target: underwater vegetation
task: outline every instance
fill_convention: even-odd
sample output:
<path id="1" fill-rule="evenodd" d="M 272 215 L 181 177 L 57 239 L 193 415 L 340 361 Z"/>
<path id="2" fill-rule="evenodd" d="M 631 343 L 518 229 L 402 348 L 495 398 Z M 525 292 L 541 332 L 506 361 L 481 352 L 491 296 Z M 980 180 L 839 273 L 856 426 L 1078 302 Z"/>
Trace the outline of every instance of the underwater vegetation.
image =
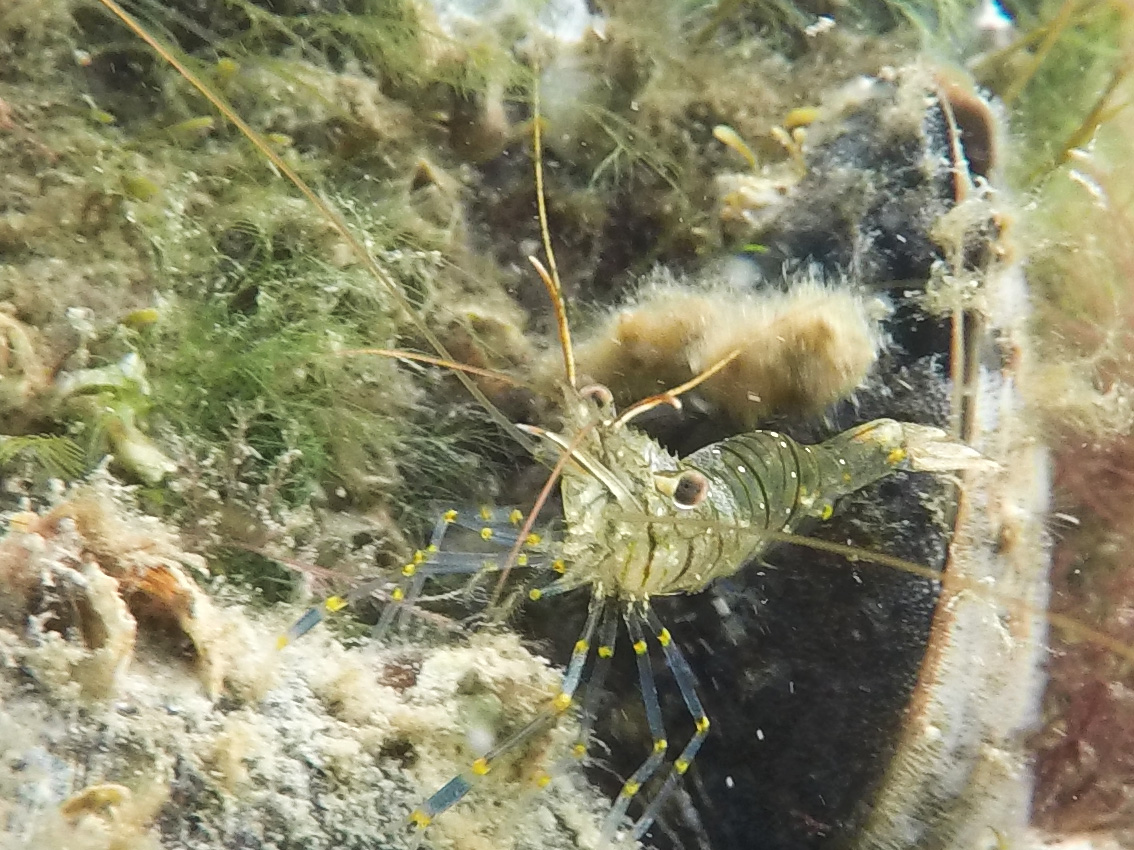
<path id="1" fill-rule="evenodd" d="M 813 444 L 878 416 L 949 428 L 1002 469 L 991 477 L 898 474 L 843 500 L 813 529 L 826 551 L 783 542 L 700 595 L 658 599 L 656 608 L 686 655 L 712 725 L 699 756 L 643 841 L 661 847 L 1026 846 L 1063 834 L 1127 844 L 1131 834 L 1128 644 L 1130 423 L 1128 112 L 1129 12 L 1119 3 L 756 3 L 458 4 L 392 0 L 131 2 L 128 12 L 258 133 L 267 157 L 104 2 L 9 0 L 0 18 L 0 366 L 0 470 L 6 535 L 0 543 L 0 845 L 77 847 L 402 847 L 409 811 L 530 719 L 561 685 L 553 663 L 566 664 L 586 614 L 578 594 L 529 604 L 506 624 L 474 629 L 495 579 L 435 587 L 393 644 L 374 645 L 351 616 L 276 653 L 274 639 L 299 612 L 292 604 L 377 577 L 354 599 L 361 621 L 373 620 L 443 507 L 531 505 L 557 455 L 533 462 L 508 423 L 561 428 L 563 369 L 555 311 L 526 256 L 544 256 L 532 169 L 534 121 L 542 129 L 543 196 L 581 375 L 608 385 L 619 409 L 688 381 L 742 351 L 685 397 L 681 412 L 658 406 L 633 422 L 680 454 L 757 427 Z M 633 653 L 621 649 L 601 691 L 588 760 L 571 757 L 578 719 L 541 729 L 424 833 L 436 847 L 593 846 L 611 799 L 652 746 Z M 672 757 L 694 733 L 688 710 L 657 650 L 653 670 Z M 1117 647 L 1042 615 L 1047 532 L 1055 536 L 1053 609 L 1114 636 Z M 1046 526 L 1045 444 L 1053 445 L 1056 520 Z M 314 189 L 308 198 L 279 176 L 288 169 Z M 482 373 L 428 364 L 415 351 Z M 1041 664 L 1052 682 L 1040 712 Z M 665 773 L 629 809 L 654 799 Z M 920 566 L 913 576 L 871 561 Z M 985 564 L 1017 577 L 965 571 Z"/>

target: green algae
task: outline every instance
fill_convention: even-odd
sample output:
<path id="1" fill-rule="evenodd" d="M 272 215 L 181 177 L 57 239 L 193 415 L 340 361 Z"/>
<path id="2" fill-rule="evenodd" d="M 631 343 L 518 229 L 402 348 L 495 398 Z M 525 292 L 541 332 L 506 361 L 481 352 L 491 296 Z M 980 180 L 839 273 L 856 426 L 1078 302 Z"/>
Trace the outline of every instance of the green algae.
<path id="1" fill-rule="evenodd" d="M 13 304 L 17 317 L 42 330 L 40 360 L 69 358 L 88 379 L 67 404 L 43 403 L 20 429 L 77 428 L 93 456 L 114 449 L 120 470 L 147 483 L 149 504 L 177 512 L 195 501 L 180 485 L 216 452 L 245 454 L 238 475 L 224 481 L 229 501 L 271 489 L 269 510 L 288 510 L 316 500 L 393 513 L 411 527 L 424 525 L 430 498 L 456 499 L 467 466 L 439 460 L 467 454 L 455 447 L 480 440 L 485 418 L 460 404 L 441 417 L 433 400 L 387 359 L 343 356 L 344 349 L 392 346 L 407 335 L 406 320 L 309 207 L 276 181 L 244 140 L 203 112 L 205 105 L 177 74 L 135 47 L 105 14 L 81 3 L 56 7 L 57 27 L 44 28 L 42 10 L 20 5 L 3 18 L 10 39 L 55 62 L 39 76 L 10 57 L 5 76 L 10 97 L 21 133 L 5 140 L 9 147 L 40 158 L 37 182 L 51 187 L 44 202 L 9 220 L 8 240 L 22 261 L 7 266 L 0 298 Z M 189 59 L 249 113 L 306 179 L 328 192 L 419 307 L 441 302 L 459 273 L 448 259 L 452 221 L 436 216 L 436 199 L 415 199 L 414 170 L 422 153 L 412 134 L 423 124 L 361 72 L 337 73 L 329 65 L 360 63 L 392 85 L 417 88 L 438 85 L 439 77 L 422 78 L 421 33 L 409 26 L 410 5 L 382 4 L 366 22 L 342 16 L 273 15 L 250 4 L 231 4 L 210 24 L 226 34 L 207 46 L 233 49 L 241 61 Z M 146 370 L 145 390 L 95 380 L 127 353 Z M 147 11 L 162 18 L 160 29 L 202 47 L 201 28 L 184 15 L 154 6 Z M 138 427 L 147 428 L 183 465 L 175 493 L 159 483 L 166 474 L 157 446 Z M 68 310 L 89 313 L 91 341 L 70 352 Z M 388 140 L 387 130 L 404 143 L 396 157 L 384 149 L 378 174 L 367 151 Z M 49 225 L 62 235 L 48 264 L 36 240 Z M 464 64 L 458 91 L 470 94 L 473 76 Z M 448 427 L 425 436 L 425 425 L 440 417 Z M 286 60 L 279 54 L 299 44 L 304 50 Z M 27 107 L 29 88 L 37 92 L 36 108 Z M 180 520 L 190 524 L 206 518 L 183 513 Z M 45 384 L 40 396 L 60 393 Z"/>
<path id="2" fill-rule="evenodd" d="M 1089 144 L 1096 128 L 1106 120 L 1096 113 L 1128 73 L 1129 59 L 1124 45 L 1129 40 L 1130 15 L 1118 4 L 1074 2 L 1039 2 L 1008 5 L 1021 31 L 1016 42 L 977 58 L 976 71 L 979 80 L 1004 100 L 1010 112 L 1012 132 L 1021 137 L 1008 168 L 1008 178 L 1022 188 L 1029 188 L 1065 162 L 1069 150 Z"/>
<path id="3" fill-rule="evenodd" d="M 73 440 L 63 436 L 37 434 L 24 436 L 0 436 L 0 469 L 8 468 L 19 455 L 29 456 L 49 475 L 60 478 L 76 478 L 83 472 L 85 457 L 83 451 Z"/>

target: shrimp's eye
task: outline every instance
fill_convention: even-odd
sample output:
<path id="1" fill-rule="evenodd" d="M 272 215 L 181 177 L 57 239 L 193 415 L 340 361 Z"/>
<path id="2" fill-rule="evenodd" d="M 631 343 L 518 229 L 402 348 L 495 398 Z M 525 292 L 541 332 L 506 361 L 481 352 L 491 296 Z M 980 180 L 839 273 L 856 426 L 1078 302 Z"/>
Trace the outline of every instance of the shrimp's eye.
<path id="1" fill-rule="evenodd" d="M 672 495 L 674 504 L 679 508 L 691 509 L 702 503 L 709 494 L 709 480 L 701 473 L 694 470 L 686 470 L 678 476 Z"/>

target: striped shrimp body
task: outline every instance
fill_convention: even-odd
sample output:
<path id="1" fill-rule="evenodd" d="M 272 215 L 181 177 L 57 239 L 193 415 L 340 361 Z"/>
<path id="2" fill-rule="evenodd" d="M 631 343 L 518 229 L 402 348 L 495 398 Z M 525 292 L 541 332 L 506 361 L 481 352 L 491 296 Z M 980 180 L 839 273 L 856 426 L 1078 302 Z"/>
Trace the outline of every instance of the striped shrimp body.
<path id="1" fill-rule="evenodd" d="M 733 574 L 764 551 L 771 532 L 791 533 L 809 519 L 829 519 L 838 499 L 898 470 L 940 469 L 965 458 L 967 452 L 938 429 L 881 418 L 855 427 L 817 445 L 802 445 L 775 431 L 754 431 L 711 444 L 679 460 L 644 433 L 630 427 L 607 427 L 571 453 L 578 465 L 566 469 L 562 489 L 566 527 L 562 548 L 567 571 L 554 588 L 568 589 L 594 583 L 613 598 L 642 601 L 650 596 L 700 592 L 715 579 Z M 547 438 L 566 450 L 566 437 L 543 432 Z"/>

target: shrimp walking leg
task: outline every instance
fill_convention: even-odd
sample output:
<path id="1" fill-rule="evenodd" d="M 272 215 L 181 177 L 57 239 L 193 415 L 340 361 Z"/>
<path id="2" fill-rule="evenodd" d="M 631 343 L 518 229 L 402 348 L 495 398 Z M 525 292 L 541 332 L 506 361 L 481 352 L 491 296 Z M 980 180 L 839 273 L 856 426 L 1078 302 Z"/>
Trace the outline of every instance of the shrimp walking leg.
<path id="1" fill-rule="evenodd" d="M 662 647 L 667 665 L 677 684 L 683 699 L 695 723 L 695 732 L 675 761 L 663 784 L 651 801 L 644 814 L 635 822 L 632 834 L 635 839 L 641 839 L 653 823 L 665 802 L 676 788 L 698 752 L 709 731 L 710 723 L 697 693 L 694 674 L 683 654 L 666 628 L 661 623 L 652 609 L 646 609 L 646 615 L 649 626 Z"/>
<path id="2" fill-rule="evenodd" d="M 448 510 L 440 515 L 433 528 L 429 544 L 416 552 L 402 568 L 402 582 L 389 593 L 389 601 L 374 629 L 375 637 L 385 637 L 395 625 L 399 630 L 405 627 L 428 580 L 449 575 L 470 575 L 503 569 L 506 558 L 505 552 L 482 551 L 478 552 L 447 550 L 441 548 L 447 533 L 453 526 L 475 532 L 487 545 L 510 548 L 516 541 L 523 514 L 518 509 L 481 507 L 478 511 L 463 512 Z M 281 649 L 311 631 L 331 613 L 335 613 L 381 590 L 387 583 L 387 579 L 377 579 L 360 585 L 348 594 L 332 596 L 307 610 L 277 641 Z M 524 542 L 516 566 L 543 569 L 553 567 L 553 562 L 542 549 L 542 535 L 532 533 Z"/>
<path id="3" fill-rule="evenodd" d="M 485 755 L 477 759 L 464 771 L 451 779 L 410 814 L 410 821 L 420 830 L 428 826 L 434 818 L 463 799 L 479 779 L 487 775 L 499 759 L 555 724 L 571 706 L 589 656 L 594 632 L 606 606 L 603 596 L 595 594 L 592 598 L 587 620 L 580 637 L 576 643 L 559 691 L 532 720 Z"/>
<path id="4" fill-rule="evenodd" d="M 663 764 L 668 746 L 659 702 L 643 627 L 646 623 L 645 603 L 630 603 L 623 615 L 636 657 L 641 695 L 645 709 L 647 722 L 653 741 L 651 753 L 625 783 L 604 821 L 600 834 L 599 845 L 603 846 L 610 842 L 619 828 L 631 802 L 644 785 Z"/>

